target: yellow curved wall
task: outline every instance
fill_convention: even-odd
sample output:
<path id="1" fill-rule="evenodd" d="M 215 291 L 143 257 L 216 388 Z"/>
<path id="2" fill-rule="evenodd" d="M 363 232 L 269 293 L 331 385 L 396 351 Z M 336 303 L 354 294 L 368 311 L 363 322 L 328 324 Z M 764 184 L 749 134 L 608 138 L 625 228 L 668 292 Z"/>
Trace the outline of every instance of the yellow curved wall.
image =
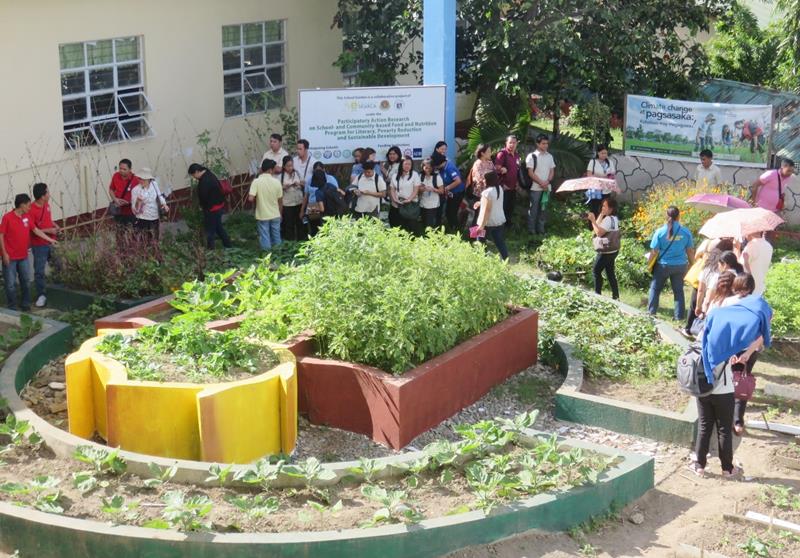
<path id="1" fill-rule="evenodd" d="M 295 356 L 285 348 L 273 347 L 282 362 L 269 372 L 240 381 L 212 384 L 140 381 L 128 380 L 125 366 L 95 350 L 103 335 L 112 330 L 105 330 L 97 337 L 88 340 L 65 360 L 69 431 L 78 436 L 89 439 L 97 432 L 110 446 L 141 453 L 166 457 L 224 463 L 247 463 L 269 454 L 288 453 L 294 449 L 297 433 L 297 377 Z M 134 334 L 132 330 L 119 330 L 124 334 Z"/>

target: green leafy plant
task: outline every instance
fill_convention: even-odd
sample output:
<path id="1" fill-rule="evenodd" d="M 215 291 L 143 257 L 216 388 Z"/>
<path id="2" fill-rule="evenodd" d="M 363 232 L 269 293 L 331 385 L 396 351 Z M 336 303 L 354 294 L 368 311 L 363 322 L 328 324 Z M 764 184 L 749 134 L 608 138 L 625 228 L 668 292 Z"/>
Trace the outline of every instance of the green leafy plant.
<path id="1" fill-rule="evenodd" d="M 0 437 L 5 436 L 10 440 L 10 445 L 16 447 L 20 447 L 27 444 L 33 447 L 37 447 L 41 444 L 43 440 L 39 434 L 31 427 L 29 421 L 21 420 L 17 419 L 14 414 L 10 413 L 6 415 L 4 422 L 0 423 Z"/>
<path id="2" fill-rule="evenodd" d="M 791 487 L 780 485 L 765 485 L 762 489 L 760 496 L 761 500 L 771 506 L 786 510 L 796 511 L 800 510 L 800 495 L 794 493 Z"/>
<path id="3" fill-rule="evenodd" d="M 206 531 L 211 529 L 211 522 L 208 517 L 213 507 L 212 501 L 205 495 L 187 495 L 186 491 L 178 490 L 166 492 L 162 499 L 166 505 L 161 517 L 173 527 L 185 531 Z"/>
<path id="4" fill-rule="evenodd" d="M 148 469 L 153 477 L 143 480 L 144 485 L 149 488 L 153 488 L 161 486 L 169 482 L 174 477 L 177 472 L 177 463 L 174 464 L 168 467 L 161 467 L 155 463 L 148 463 Z"/>
<path id="5" fill-rule="evenodd" d="M 800 262 L 776 262 L 769 269 L 766 280 L 767 288 L 765 296 L 772 307 L 774 313 L 771 325 L 773 335 L 779 337 L 797 335 L 800 331 L 800 289 L 797 282 L 797 278 L 800 273 Z"/>
<path id="6" fill-rule="evenodd" d="M 381 506 L 370 519 L 362 523 L 362 527 L 371 527 L 387 523 L 416 523 L 425 518 L 410 502 L 408 494 L 405 490 L 390 490 L 370 484 L 361 486 L 361 492 L 365 497 Z"/>
<path id="7" fill-rule="evenodd" d="M 221 487 L 227 483 L 228 479 L 232 472 L 233 468 L 232 464 L 223 467 L 215 463 L 210 466 L 208 471 L 209 475 L 205 480 L 206 483 L 213 482 L 217 483 Z"/>
<path id="8" fill-rule="evenodd" d="M 83 463 L 91 465 L 95 473 L 101 474 L 118 475 L 122 475 L 127 469 L 127 463 L 123 458 L 119 456 L 119 449 L 108 449 L 92 446 L 78 446 L 73 454 L 74 458 Z"/>
<path id="9" fill-rule="evenodd" d="M 349 471 L 354 474 L 362 477 L 366 483 L 370 484 L 374 483 L 378 474 L 385 469 L 386 465 L 373 459 L 365 458 L 360 458 L 359 461 L 358 466 L 349 468 Z"/>
<path id="10" fill-rule="evenodd" d="M 318 486 L 319 481 L 329 481 L 335 479 L 336 475 L 332 470 L 323 467 L 319 460 L 314 457 L 309 457 L 295 464 L 283 466 L 281 472 L 291 477 L 303 479 L 307 490 L 316 498 L 325 504 L 330 504 L 330 493 L 326 490 Z"/>
<path id="11" fill-rule="evenodd" d="M 744 551 L 748 558 L 770 558 L 771 556 L 770 549 L 774 547 L 774 543 L 767 540 L 763 539 L 756 535 L 750 535 L 746 541 L 738 546 Z"/>
<path id="12" fill-rule="evenodd" d="M 278 498 L 262 494 L 254 495 L 228 495 L 225 500 L 238 509 L 246 513 L 251 517 L 258 518 L 266 516 L 276 512 L 280 509 L 280 504 Z"/>
<path id="13" fill-rule="evenodd" d="M 234 476 L 234 480 L 241 481 L 248 484 L 259 485 L 265 491 L 269 490 L 270 486 L 278 477 L 285 465 L 285 461 L 281 460 L 276 463 L 272 464 L 268 458 L 262 458 L 255 463 L 252 467 L 238 471 Z"/>
<path id="14" fill-rule="evenodd" d="M 108 499 L 104 497 L 100 508 L 101 512 L 111 517 L 112 521 L 115 523 L 132 522 L 136 520 L 139 514 L 139 503 L 135 501 L 131 502 L 126 502 L 123 496 L 116 494 Z"/>

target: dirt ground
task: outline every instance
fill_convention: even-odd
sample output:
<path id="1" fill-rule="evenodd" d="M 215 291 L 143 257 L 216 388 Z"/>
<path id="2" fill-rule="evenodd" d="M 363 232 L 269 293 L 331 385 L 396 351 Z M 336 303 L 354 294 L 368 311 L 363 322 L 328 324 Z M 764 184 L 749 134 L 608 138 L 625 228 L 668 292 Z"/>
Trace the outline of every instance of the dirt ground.
<path id="1" fill-rule="evenodd" d="M 619 400 L 647 405 L 664 410 L 682 413 L 686 408 L 690 397 L 678 389 L 673 379 L 664 379 L 631 383 L 620 383 L 604 378 L 597 378 L 589 376 L 584 382 L 581 391 L 585 393 L 603 396 Z"/>

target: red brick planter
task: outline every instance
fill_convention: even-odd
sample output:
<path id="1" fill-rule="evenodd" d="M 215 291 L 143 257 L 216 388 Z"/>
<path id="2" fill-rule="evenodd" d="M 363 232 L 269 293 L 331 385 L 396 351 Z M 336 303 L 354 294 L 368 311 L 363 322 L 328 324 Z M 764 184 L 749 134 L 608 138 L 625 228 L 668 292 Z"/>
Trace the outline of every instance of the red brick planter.
<path id="1" fill-rule="evenodd" d="M 521 307 L 510 318 L 398 377 L 375 368 L 364 365 L 314 357 L 316 346 L 311 332 L 290 339 L 284 344 L 298 358 L 298 409 L 314 423 L 365 434 L 376 441 L 399 450 L 416 437 L 479 399 L 492 388 L 516 373 L 537 362 L 538 312 Z M 95 328 L 135 328 L 154 323 L 148 317 L 169 309 L 171 295 L 95 321 Z M 238 327 L 242 316 L 207 323 L 207 327 L 221 331 Z"/>
<path id="2" fill-rule="evenodd" d="M 396 376 L 368 366 L 307 356 L 311 348 L 308 343 L 288 347 L 298 357 L 299 409 L 315 424 L 322 424 L 367 435 L 376 441 L 400 449 L 416 437 L 479 399 L 493 387 L 537 362 L 538 313 L 529 309 L 519 309 L 513 316 L 445 353 L 400 376 Z"/>

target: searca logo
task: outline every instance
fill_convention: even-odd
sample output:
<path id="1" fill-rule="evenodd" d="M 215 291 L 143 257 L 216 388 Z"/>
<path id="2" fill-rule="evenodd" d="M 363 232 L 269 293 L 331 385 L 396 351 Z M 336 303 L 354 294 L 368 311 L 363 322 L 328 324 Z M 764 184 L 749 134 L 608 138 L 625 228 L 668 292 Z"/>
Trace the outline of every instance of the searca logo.
<path id="1" fill-rule="evenodd" d="M 378 108 L 378 104 L 374 102 L 368 101 L 348 101 L 345 106 L 348 111 L 353 112 Z"/>

